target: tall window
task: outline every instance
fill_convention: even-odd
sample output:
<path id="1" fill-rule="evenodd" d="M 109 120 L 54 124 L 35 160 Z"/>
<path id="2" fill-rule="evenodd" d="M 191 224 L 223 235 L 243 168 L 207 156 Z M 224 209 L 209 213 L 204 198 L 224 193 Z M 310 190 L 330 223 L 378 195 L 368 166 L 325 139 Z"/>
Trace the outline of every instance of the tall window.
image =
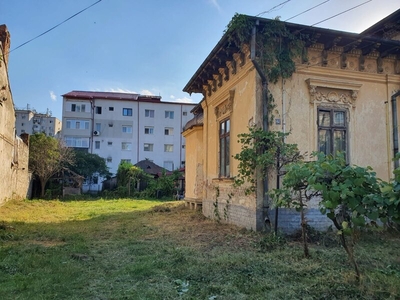
<path id="1" fill-rule="evenodd" d="M 100 149 L 100 141 L 95 141 L 95 149 Z"/>
<path id="2" fill-rule="evenodd" d="M 152 110 L 146 109 L 145 112 L 145 117 L 154 118 L 154 110 Z"/>
<path id="3" fill-rule="evenodd" d="M 174 111 L 165 111 L 165 118 L 174 119 Z"/>
<path id="4" fill-rule="evenodd" d="M 347 132 L 346 113 L 344 110 L 336 109 L 328 109 L 322 108 L 318 110 L 318 150 L 326 154 L 335 154 L 339 151 L 340 152 L 347 152 Z"/>
<path id="5" fill-rule="evenodd" d="M 132 133 L 132 126 L 128 126 L 124 125 L 122 127 L 122 132 L 125 133 Z"/>
<path id="6" fill-rule="evenodd" d="M 123 108 L 123 116 L 132 116 L 132 108 Z"/>
<path id="7" fill-rule="evenodd" d="M 101 123 L 96 123 L 95 126 L 95 130 L 100 132 L 101 130 Z"/>
<path id="8" fill-rule="evenodd" d="M 144 151 L 151 151 L 149 152 L 153 151 L 153 144 L 145 143 L 144 146 Z"/>
<path id="9" fill-rule="evenodd" d="M 96 106 L 95 109 L 96 114 L 102 114 L 102 107 L 100 106 Z"/>
<path id="10" fill-rule="evenodd" d="M 147 134 L 153 134 L 154 132 L 154 127 L 152 126 L 146 126 L 144 129 L 144 133 Z"/>
<path id="11" fill-rule="evenodd" d="M 71 104 L 71 111 L 74 112 L 85 112 L 86 110 L 86 105 L 84 104 Z"/>
<path id="12" fill-rule="evenodd" d="M 230 173 L 230 120 L 229 119 L 222 121 L 220 124 L 219 130 L 220 154 L 220 177 L 229 177 Z"/>

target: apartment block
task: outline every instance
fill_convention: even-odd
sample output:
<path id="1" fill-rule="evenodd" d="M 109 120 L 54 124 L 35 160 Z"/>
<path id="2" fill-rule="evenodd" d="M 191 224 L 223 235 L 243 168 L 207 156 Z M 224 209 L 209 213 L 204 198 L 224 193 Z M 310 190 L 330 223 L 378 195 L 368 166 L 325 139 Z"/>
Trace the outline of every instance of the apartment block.
<path id="1" fill-rule="evenodd" d="M 149 159 L 156 164 L 172 171 L 185 166 L 185 139 L 181 136 L 182 129 L 186 122 L 193 118 L 192 110 L 196 104 L 161 101 L 161 96 L 153 96 L 125 93 L 78 91 L 73 91 L 63 95 L 63 137 L 67 146 L 82 149 L 105 158 L 111 173 L 116 174 L 120 161 L 127 161 L 133 164 L 145 159 Z"/>
<path id="2" fill-rule="evenodd" d="M 49 136 L 57 136 L 61 132 L 62 126 L 62 122 L 57 118 L 50 115 L 52 114 L 48 111 L 45 113 L 38 113 L 34 110 L 28 109 L 16 109 L 15 112 L 16 121 L 15 126 L 17 135 L 24 133 L 33 134 L 37 133 L 42 132 Z"/>

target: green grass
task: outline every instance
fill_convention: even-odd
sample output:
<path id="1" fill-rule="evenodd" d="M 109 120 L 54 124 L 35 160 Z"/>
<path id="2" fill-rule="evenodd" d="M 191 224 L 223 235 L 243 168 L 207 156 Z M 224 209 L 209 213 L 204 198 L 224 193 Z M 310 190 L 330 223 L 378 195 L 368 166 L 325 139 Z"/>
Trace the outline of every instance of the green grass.
<path id="1" fill-rule="evenodd" d="M 361 284 L 357 283 L 344 251 L 334 242 L 327 247 L 317 243 L 310 245 L 311 259 L 303 258 L 301 244 L 292 240 L 277 240 L 267 236 L 207 220 L 200 213 L 185 209 L 180 202 L 167 202 L 125 199 L 121 200 L 74 201 L 11 201 L 0 207 L 0 299 L 328 299 L 400 299 L 400 235 L 376 234 L 363 236 L 355 250 L 362 274 Z"/>

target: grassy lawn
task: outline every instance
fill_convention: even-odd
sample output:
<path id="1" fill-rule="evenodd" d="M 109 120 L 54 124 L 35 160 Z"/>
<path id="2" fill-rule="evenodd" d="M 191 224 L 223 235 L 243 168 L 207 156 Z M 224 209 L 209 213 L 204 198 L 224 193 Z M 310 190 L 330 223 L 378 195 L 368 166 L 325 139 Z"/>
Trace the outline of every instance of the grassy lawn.
<path id="1" fill-rule="evenodd" d="M 355 282 L 353 271 L 347 260 L 344 250 L 340 248 L 333 236 L 312 244 L 310 248 L 312 257 L 308 259 L 303 258 L 301 245 L 295 240 L 274 239 L 269 236 L 206 220 L 200 213 L 185 209 L 181 202 L 166 202 L 138 200 L 57 201 L 11 201 L 0 207 L 0 299 L 262 299 L 400 299 L 400 236 L 385 234 L 364 235 L 356 248 L 356 255 L 362 274 L 361 284 Z"/>

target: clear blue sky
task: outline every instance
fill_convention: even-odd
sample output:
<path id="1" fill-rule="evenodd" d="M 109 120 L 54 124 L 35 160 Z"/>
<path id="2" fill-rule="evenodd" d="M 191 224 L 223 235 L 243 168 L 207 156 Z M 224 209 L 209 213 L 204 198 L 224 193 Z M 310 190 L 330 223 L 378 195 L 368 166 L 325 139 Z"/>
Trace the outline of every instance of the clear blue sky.
<path id="1" fill-rule="evenodd" d="M 327 0 L 259 0 L 102 0 L 102 1 L 43 36 L 10 53 L 8 68 L 14 102 L 17 108 L 23 108 L 28 104 L 39 112 L 45 112 L 47 108 L 58 118 L 62 117 L 62 95 L 73 90 L 102 91 L 116 91 L 160 95 L 163 101 L 178 101 L 197 102 L 201 100 L 201 95 L 189 95 L 183 92 L 183 88 L 222 36 L 224 29 L 236 12 L 251 15 L 257 15 L 267 11 L 261 17 L 272 18 L 279 16 L 285 20 Z M 11 34 L 11 50 L 49 29 L 98 0 L 0 0 L 0 24 L 6 24 Z M 399 8 L 399 0 L 372 0 L 364 5 L 316 26 L 352 32 L 360 32 Z M 330 0 L 320 6 L 289 21 L 295 23 L 311 25 L 364 2 L 368 0 Z M 270 11 L 274 6 L 278 7 Z"/>

